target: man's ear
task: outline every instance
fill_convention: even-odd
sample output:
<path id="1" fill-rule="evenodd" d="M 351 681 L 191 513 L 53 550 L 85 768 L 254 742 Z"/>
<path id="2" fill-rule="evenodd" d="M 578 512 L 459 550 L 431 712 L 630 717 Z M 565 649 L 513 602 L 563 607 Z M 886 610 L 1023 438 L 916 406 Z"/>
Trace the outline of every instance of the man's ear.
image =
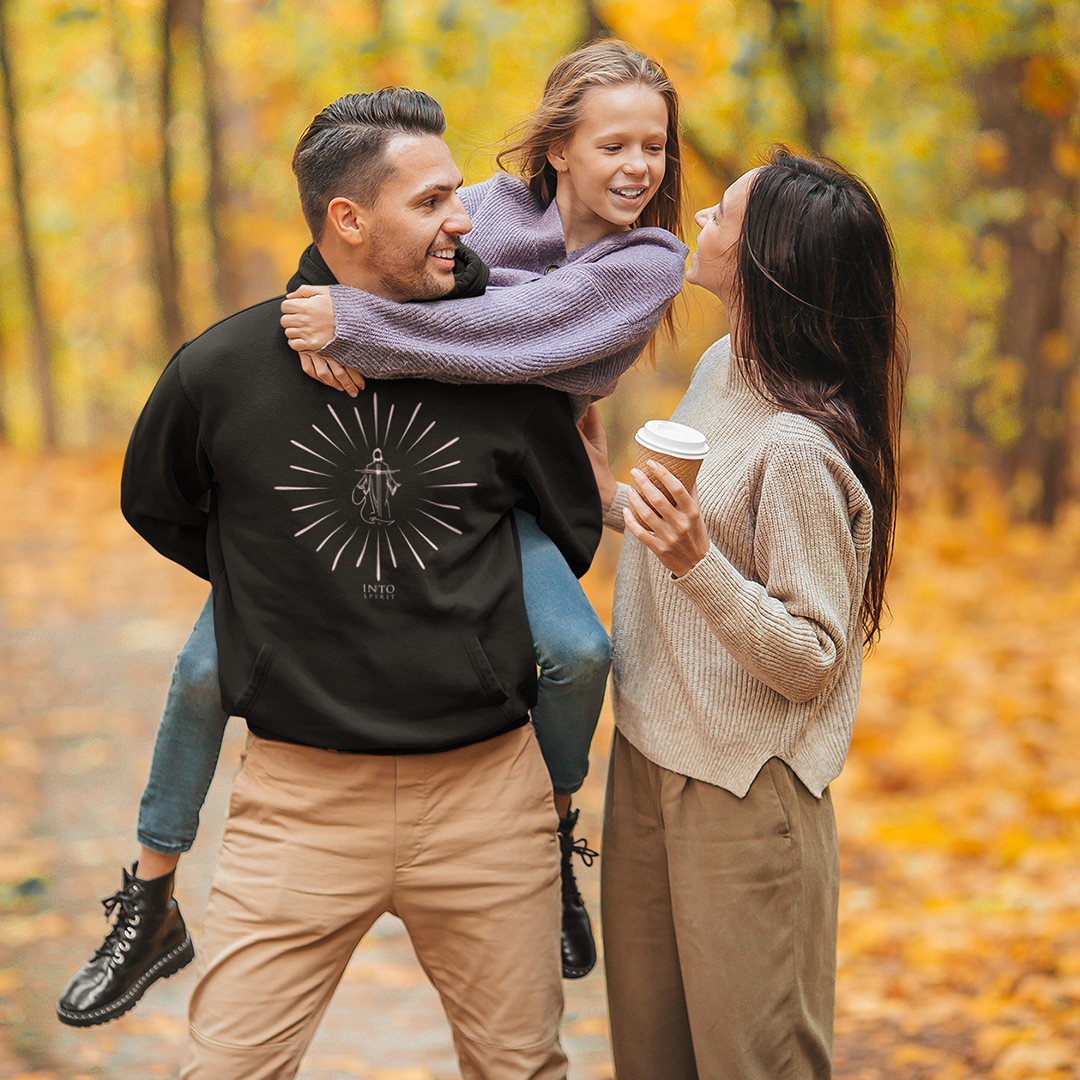
<path id="1" fill-rule="evenodd" d="M 368 213 L 364 207 L 344 197 L 337 197 L 328 204 L 326 228 L 330 230 L 344 242 L 357 248 L 367 241 L 370 225 Z"/>
<path id="2" fill-rule="evenodd" d="M 549 147 L 546 155 L 547 160 L 558 173 L 562 173 L 568 170 L 568 164 L 565 157 L 566 143 L 560 143 Z"/>

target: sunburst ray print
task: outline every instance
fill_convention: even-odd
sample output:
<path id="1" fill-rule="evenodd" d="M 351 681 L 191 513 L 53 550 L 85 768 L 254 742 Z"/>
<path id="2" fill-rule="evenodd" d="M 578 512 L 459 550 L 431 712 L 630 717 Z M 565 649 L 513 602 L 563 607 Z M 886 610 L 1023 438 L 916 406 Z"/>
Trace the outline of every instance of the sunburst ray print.
<path id="1" fill-rule="evenodd" d="M 273 488 L 294 503 L 290 512 L 296 515 L 295 538 L 309 537 L 316 551 L 332 553 L 331 570 L 353 568 L 381 582 L 393 574 L 401 558 L 425 571 L 434 553 L 453 535 L 462 536 L 462 506 L 456 496 L 478 484 L 460 475 L 459 437 L 442 431 L 438 421 L 424 419 L 422 402 L 395 417 L 396 403 L 381 411 L 377 393 L 372 393 L 366 408 L 326 404 L 327 414 L 298 437 L 289 440 L 293 455 L 288 481 Z"/>

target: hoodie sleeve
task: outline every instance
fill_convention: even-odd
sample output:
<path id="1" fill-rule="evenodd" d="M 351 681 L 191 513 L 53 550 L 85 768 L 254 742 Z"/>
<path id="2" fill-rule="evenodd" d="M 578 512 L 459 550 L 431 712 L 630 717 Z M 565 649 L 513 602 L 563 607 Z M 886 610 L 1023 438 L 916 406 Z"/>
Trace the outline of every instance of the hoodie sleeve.
<path id="1" fill-rule="evenodd" d="M 205 508 L 207 495 L 212 485 L 212 470 L 200 441 L 200 420 L 180 381 L 180 351 L 165 369 L 135 425 L 126 454 L 121 483 L 121 509 L 128 522 L 154 549 L 202 578 L 210 580 L 205 546 L 209 516 Z"/>
<path id="2" fill-rule="evenodd" d="M 602 533 L 602 508 L 591 466 L 573 420 L 569 400 L 562 394 L 545 394 L 524 427 L 525 450 L 519 478 L 524 494 L 520 507 L 535 516 L 540 527 L 557 546 L 575 576 L 580 577 L 589 569 Z"/>
<path id="3" fill-rule="evenodd" d="M 419 377 L 452 383 L 535 383 L 577 394 L 601 396 L 611 393 L 620 375 L 638 358 L 658 326 L 668 306 L 681 287 L 686 247 L 672 235 L 658 229 L 641 229 L 598 243 L 592 255 L 573 260 L 557 270 L 511 286 L 490 286 L 485 295 L 437 304 L 397 304 L 343 285 L 330 287 L 335 309 L 335 337 L 322 353 L 373 378 Z M 500 281 L 500 271 L 492 270 L 492 283 Z"/>

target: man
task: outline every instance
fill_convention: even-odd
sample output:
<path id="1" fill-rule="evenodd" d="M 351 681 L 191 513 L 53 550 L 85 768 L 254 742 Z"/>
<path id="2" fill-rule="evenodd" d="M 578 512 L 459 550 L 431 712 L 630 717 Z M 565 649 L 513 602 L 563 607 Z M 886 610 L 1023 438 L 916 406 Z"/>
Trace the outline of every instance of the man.
<path id="1" fill-rule="evenodd" d="M 182 1076 L 210 1080 L 292 1076 L 357 942 L 384 910 L 401 917 L 450 1018 L 463 1078 L 565 1077 L 566 1063 L 556 1031 L 561 1013 L 558 865 L 550 781 L 526 719 L 535 694 L 535 659 L 523 601 L 512 507 L 519 504 L 533 513 L 577 572 L 584 572 L 600 535 L 599 500 L 566 396 L 538 387 L 453 386 L 417 380 L 378 382 L 353 403 L 303 374 L 278 325 L 277 301 L 268 301 L 221 322 L 179 352 L 160 379 L 131 437 L 121 503 L 132 525 L 162 553 L 212 581 L 223 705 L 246 719 L 251 733 L 233 795 L 205 921 L 201 973 L 191 1003 L 191 1058 Z M 340 99 L 315 118 L 293 155 L 302 205 L 316 244 L 301 262 L 300 278 L 314 285 L 338 281 L 398 302 L 439 298 L 451 291 L 461 238 L 471 226 L 456 193 L 462 179 L 441 136 L 446 123 L 437 104 L 424 94 L 394 88 Z"/>

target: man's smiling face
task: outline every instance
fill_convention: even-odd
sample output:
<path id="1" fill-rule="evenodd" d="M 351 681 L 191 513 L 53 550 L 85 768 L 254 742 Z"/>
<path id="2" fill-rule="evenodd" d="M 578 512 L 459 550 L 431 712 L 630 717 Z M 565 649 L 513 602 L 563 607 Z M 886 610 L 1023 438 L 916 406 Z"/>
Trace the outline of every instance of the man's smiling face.
<path id="1" fill-rule="evenodd" d="M 366 256 L 368 271 L 378 279 L 382 296 L 399 301 L 436 299 L 453 289 L 454 252 L 461 238 L 473 226 L 457 194 L 463 179 L 444 140 L 436 136 L 397 135 L 388 144 L 385 155 L 396 171 L 385 181 L 373 211 Z"/>

